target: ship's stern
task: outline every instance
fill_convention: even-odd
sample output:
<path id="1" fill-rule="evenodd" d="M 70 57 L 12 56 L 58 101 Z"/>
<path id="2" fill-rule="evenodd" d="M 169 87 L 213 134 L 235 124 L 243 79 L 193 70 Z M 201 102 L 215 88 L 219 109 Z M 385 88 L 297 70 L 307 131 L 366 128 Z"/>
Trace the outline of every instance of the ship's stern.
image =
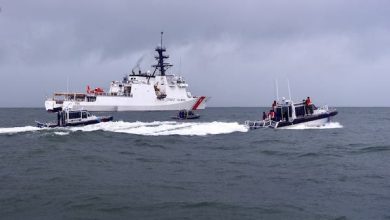
<path id="1" fill-rule="evenodd" d="M 56 112 L 62 110 L 62 108 L 63 104 L 51 99 L 49 99 L 45 101 L 45 107 L 47 111 L 52 112 Z"/>
<path id="2" fill-rule="evenodd" d="M 201 96 L 199 97 L 197 97 L 197 98 L 193 106 L 192 105 L 192 110 L 198 110 L 205 109 L 206 107 L 206 103 L 210 98 L 211 97 Z"/>

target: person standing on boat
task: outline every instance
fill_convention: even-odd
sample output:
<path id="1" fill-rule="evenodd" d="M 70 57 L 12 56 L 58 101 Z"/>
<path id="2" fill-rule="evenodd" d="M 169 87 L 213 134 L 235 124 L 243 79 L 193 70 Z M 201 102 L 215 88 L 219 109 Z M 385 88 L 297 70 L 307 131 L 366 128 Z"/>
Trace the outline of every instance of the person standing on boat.
<path id="1" fill-rule="evenodd" d="M 275 99 L 272 105 L 272 110 L 275 111 L 277 105 L 277 101 Z"/>
<path id="2" fill-rule="evenodd" d="M 263 113 L 263 120 L 264 122 L 267 118 L 267 115 L 264 111 Z"/>
<path id="3" fill-rule="evenodd" d="M 269 114 L 269 118 L 270 120 L 274 120 L 275 116 L 275 111 L 274 110 L 270 110 Z"/>
<path id="4" fill-rule="evenodd" d="M 306 113 L 308 114 L 310 114 L 308 113 L 313 114 L 312 102 L 311 101 L 310 97 L 307 97 L 306 101 L 305 105 L 306 103 Z"/>

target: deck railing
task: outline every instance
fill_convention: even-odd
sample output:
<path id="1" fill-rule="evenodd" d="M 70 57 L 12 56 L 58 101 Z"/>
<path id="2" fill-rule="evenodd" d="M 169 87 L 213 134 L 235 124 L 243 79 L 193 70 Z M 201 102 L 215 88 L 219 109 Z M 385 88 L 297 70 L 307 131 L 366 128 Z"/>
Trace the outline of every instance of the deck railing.
<path id="1" fill-rule="evenodd" d="M 47 100 L 52 100 L 57 102 L 57 103 L 65 101 L 74 100 L 79 101 L 83 101 L 87 99 L 89 97 L 105 96 L 116 97 L 133 97 L 133 94 L 131 93 L 126 93 L 119 95 L 115 93 L 100 93 L 82 94 L 74 94 L 71 93 L 67 94 L 63 94 L 57 95 Z M 56 97 L 64 97 L 61 99 L 56 99 Z"/>

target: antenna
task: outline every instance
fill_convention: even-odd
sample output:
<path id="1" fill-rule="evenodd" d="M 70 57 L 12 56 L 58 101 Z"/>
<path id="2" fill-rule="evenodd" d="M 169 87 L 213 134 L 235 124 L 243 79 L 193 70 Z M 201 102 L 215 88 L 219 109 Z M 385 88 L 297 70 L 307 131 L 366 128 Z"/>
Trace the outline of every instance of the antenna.
<path id="1" fill-rule="evenodd" d="M 69 93 L 69 74 L 67 77 L 67 86 L 66 84 L 67 88 L 67 93 Z"/>
<path id="2" fill-rule="evenodd" d="M 163 32 L 161 32 L 161 45 L 156 48 L 155 51 L 159 54 L 154 58 L 157 60 L 157 64 L 151 66 L 155 68 L 155 69 L 152 75 L 153 77 L 158 69 L 159 71 L 161 76 L 165 76 L 166 70 L 171 67 L 174 66 L 166 62 L 164 62 L 164 60 L 169 58 L 169 55 L 166 55 L 163 53 L 167 51 L 165 50 L 167 49 L 163 48 Z"/>
<path id="3" fill-rule="evenodd" d="M 179 72 L 180 76 L 182 73 L 182 69 L 180 68 L 182 68 L 181 57 L 180 55 L 179 68 Z"/>
<path id="4" fill-rule="evenodd" d="M 292 100 L 291 97 L 291 93 L 289 80 L 287 77 L 287 81 L 288 87 L 289 96 L 290 102 Z"/>
<path id="5" fill-rule="evenodd" d="M 163 45 L 163 32 L 161 32 L 161 45 L 160 43 L 162 49 Z"/>
<path id="6" fill-rule="evenodd" d="M 279 80 L 275 79 L 275 88 L 276 96 L 276 100 L 279 101 L 279 94 L 278 85 L 278 81 Z"/>

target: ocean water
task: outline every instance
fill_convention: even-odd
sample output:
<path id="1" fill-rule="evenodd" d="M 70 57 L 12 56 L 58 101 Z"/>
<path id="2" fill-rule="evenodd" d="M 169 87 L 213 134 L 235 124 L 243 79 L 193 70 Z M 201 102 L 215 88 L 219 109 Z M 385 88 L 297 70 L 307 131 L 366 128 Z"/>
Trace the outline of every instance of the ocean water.
<path id="1" fill-rule="evenodd" d="M 209 108 L 201 113 L 201 120 L 177 122 L 170 119 L 172 113 L 144 112 L 112 113 L 115 121 L 82 127 L 54 129 L 37 129 L 34 120 L 44 121 L 55 119 L 55 115 L 47 113 L 42 109 L 0 109 L 0 219 L 7 219 L 390 219 L 390 108 L 339 108 L 339 113 L 332 122 L 320 128 L 301 127 L 283 130 L 262 129 L 249 131 L 243 126 L 244 120 L 255 120 L 261 116 L 262 108 Z"/>

